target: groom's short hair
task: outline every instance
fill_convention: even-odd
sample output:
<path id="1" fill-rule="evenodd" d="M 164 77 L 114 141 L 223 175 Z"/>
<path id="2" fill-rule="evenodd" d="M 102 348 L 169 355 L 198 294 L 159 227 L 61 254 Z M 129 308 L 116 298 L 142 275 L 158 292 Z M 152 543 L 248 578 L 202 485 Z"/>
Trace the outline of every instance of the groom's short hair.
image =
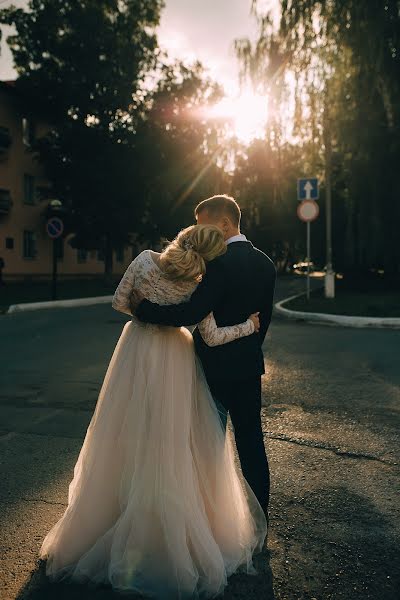
<path id="1" fill-rule="evenodd" d="M 240 227 L 241 211 L 239 206 L 233 197 L 224 194 L 222 195 L 215 195 L 200 202 L 195 209 L 195 216 L 199 215 L 202 211 L 207 210 L 208 215 L 213 218 L 217 218 L 223 215 L 228 216 L 232 222 L 234 226 Z"/>

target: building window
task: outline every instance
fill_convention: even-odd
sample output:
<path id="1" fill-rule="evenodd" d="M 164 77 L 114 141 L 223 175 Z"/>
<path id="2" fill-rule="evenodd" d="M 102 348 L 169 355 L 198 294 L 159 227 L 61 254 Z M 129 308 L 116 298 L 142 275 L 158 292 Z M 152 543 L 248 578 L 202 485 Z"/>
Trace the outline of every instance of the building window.
<path id="1" fill-rule="evenodd" d="M 35 204 L 35 196 L 34 177 L 28 174 L 24 174 L 24 204 L 33 205 Z"/>
<path id="2" fill-rule="evenodd" d="M 6 249 L 14 249 L 14 238 L 10 237 L 7 237 L 5 240 L 5 245 Z"/>
<path id="3" fill-rule="evenodd" d="M 26 117 L 22 117 L 22 133 L 23 143 L 28 146 L 30 146 L 34 140 L 34 124 L 32 120 Z"/>
<path id="4" fill-rule="evenodd" d="M 36 257 L 37 253 L 36 242 L 36 235 L 34 231 L 24 230 L 23 235 L 23 257 L 28 259 L 32 259 Z"/>
<path id="5" fill-rule="evenodd" d="M 123 263 L 124 261 L 124 248 L 122 247 L 118 248 L 117 247 L 116 254 L 116 261 L 120 263 Z"/>
<path id="6" fill-rule="evenodd" d="M 84 263 L 87 261 L 87 257 L 88 253 L 87 250 L 82 248 L 78 248 L 77 251 L 77 259 L 78 263 Z"/>

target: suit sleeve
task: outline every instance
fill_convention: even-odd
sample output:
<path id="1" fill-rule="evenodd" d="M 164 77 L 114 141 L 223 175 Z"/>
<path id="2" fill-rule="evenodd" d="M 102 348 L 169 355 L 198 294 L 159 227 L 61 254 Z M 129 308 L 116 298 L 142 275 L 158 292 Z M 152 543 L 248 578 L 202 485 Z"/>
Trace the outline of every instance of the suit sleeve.
<path id="1" fill-rule="evenodd" d="M 203 279 L 193 293 L 189 301 L 178 305 L 170 305 L 162 306 L 151 302 L 146 299 L 141 302 L 137 308 L 136 312 L 136 316 L 142 321 L 155 324 L 166 325 L 178 327 L 186 325 L 195 325 L 203 320 L 214 309 L 221 297 L 223 292 L 223 279 L 221 266 L 212 262 L 207 265 L 207 270 Z"/>
<path id="2" fill-rule="evenodd" d="M 272 265 L 271 272 L 269 276 L 269 280 L 267 284 L 266 289 L 264 304 L 264 308 L 260 312 L 259 319 L 260 317 L 260 328 L 259 333 L 260 345 L 262 345 L 265 339 L 271 320 L 272 316 L 274 295 L 276 280 L 276 269 L 274 265 Z"/>

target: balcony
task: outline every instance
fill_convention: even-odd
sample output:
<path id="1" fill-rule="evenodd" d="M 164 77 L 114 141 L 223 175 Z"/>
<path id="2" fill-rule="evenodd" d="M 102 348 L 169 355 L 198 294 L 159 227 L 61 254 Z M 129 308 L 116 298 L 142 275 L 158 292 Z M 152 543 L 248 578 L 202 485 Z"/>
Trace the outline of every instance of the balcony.
<path id="1" fill-rule="evenodd" d="M 10 193 L 10 191 L 5 189 L 0 189 L 0 216 L 3 215 L 8 215 L 10 211 L 12 205 L 12 201 Z"/>
<path id="2" fill-rule="evenodd" d="M 0 154 L 2 154 L 7 151 L 11 144 L 11 136 L 10 132 L 8 128 L 3 126 L 0 126 Z"/>

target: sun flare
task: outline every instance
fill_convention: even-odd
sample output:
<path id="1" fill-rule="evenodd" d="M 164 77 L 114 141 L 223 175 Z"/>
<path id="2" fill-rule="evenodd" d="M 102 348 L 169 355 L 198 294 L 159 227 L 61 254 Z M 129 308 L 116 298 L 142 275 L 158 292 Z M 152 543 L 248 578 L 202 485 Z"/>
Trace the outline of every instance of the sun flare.
<path id="1" fill-rule="evenodd" d="M 261 96 L 247 91 L 236 97 L 232 97 L 226 96 L 209 110 L 209 116 L 212 118 L 226 118 L 232 125 L 232 134 L 245 143 L 249 143 L 252 140 L 263 135 L 268 116 L 268 105 L 266 96 Z"/>

